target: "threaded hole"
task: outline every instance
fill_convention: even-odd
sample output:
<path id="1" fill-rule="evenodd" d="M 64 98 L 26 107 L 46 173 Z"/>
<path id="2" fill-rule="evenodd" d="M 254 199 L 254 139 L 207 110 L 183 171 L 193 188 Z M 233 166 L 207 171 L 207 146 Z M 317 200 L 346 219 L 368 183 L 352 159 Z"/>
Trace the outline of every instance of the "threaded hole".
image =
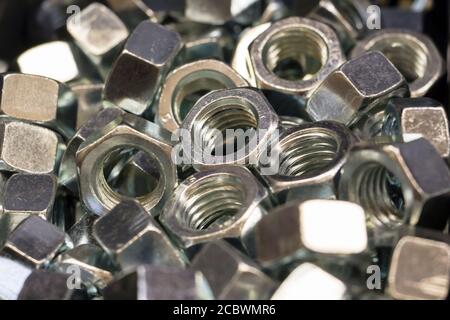
<path id="1" fill-rule="evenodd" d="M 206 230 L 214 226 L 227 224 L 232 221 L 235 216 L 239 213 L 245 202 L 246 195 L 246 191 L 238 177 L 224 174 L 217 176 L 212 176 L 200 181 L 187 190 L 184 199 L 186 199 L 182 205 L 182 209 L 178 217 L 179 222 L 186 227 L 193 230 Z"/>
<path id="2" fill-rule="evenodd" d="M 334 132 L 320 128 L 309 128 L 297 132 L 280 143 L 280 161 L 279 174 L 285 176 L 298 177 L 313 176 L 321 173 L 336 157 L 339 147 L 339 142 Z"/>
<path id="3" fill-rule="evenodd" d="M 319 72 L 322 67 L 326 62 L 328 55 L 327 45 L 319 35 L 310 29 L 301 27 L 289 30 L 283 30 L 273 35 L 266 45 L 263 51 L 264 62 L 267 69 L 271 71 L 279 77 L 283 79 L 292 81 L 309 79 Z"/>

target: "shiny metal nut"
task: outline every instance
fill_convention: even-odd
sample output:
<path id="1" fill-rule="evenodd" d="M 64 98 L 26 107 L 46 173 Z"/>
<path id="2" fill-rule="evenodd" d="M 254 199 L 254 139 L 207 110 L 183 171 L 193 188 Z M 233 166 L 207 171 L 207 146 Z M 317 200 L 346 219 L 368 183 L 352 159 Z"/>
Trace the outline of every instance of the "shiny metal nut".
<path id="1" fill-rule="evenodd" d="M 92 234 L 92 230 L 94 222 L 98 217 L 94 215 L 87 213 L 83 210 L 85 212 L 83 216 L 75 222 L 75 223 L 67 232 L 75 247 L 77 247 L 86 244 L 97 244 Z"/>
<path id="2" fill-rule="evenodd" d="M 122 52 L 115 62 L 106 80 L 104 91 L 104 99 L 113 104 L 129 112 L 140 115 L 143 114 L 154 98 L 163 78 L 169 69 L 175 57 L 182 47 L 181 39 L 178 33 L 169 30 L 161 25 L 147 21 L 144 21 L 138 25 L 129 37 Z"/>
<path id="3" fill-rule="evenodd" d="M 271 300 L 344 300 L 347 296 L 347 287 L 345 283 L 315 264 L 309 263 L 303 263 L 292 271 L 275 292 L 271 298 Z"/>
<path id="4" fill-rule="evenodd" d="M 65 234 L 51 224 L 37 216 L 32 215 L 19 224 L 13 232 L 9 236 L 5 245 L 1 250 L 0 254 L 36 268 L 40 268 L 48 266 L 52 259 L 67 245 Z"/>
<path id="5" fill-rule="evenodd" d="M 349 256 L 359 254 L 365 251 L 368 244 L 364 210 L 358 205 L 346 201 L 328 200 L 311 200 L 303 202 L 292 201 L 271 211 L 259 221 L 246 241 L 246 248 L 264 268 L 276 268 L 282 265 L 301 260 L 316 254 Z"/>
<path id="6" fill-rule="evenodd" d="M 241 240 L 260 218 L 264 214 L 268 193 L 247 168 L 229 166 L 198 172 L 189 177 L 178 186 L 161 215 L 159 220 L 177 240 L 186 248 L 202 243 L 224 238 Z"/>
<path id="7" fill-rule="evenodd" d="M 249 300 L 268 299 L 276 287 L 276 282 L 263 273 L 254 262 L 227 243 L 223 241 L 214 241 L 206 245 L 195 257 L 191 265 L 192 270 L 201 271 L 209 283 L 214 295 L 217 300 Z"/>
<path id="8" fill-rule="evenodd" d="M 307 111 L 313 121 L 326 120 L 332 120 L 344 123 L 349 125 L 357 121 L 361 114 L 375 111 L 379 108 L 384 107 L 390 97 L 401 97 L 409 95 L 408 86 L 403 76 L 387 58 L 381 53 L 377 51 L 371 51 L 347 62 L 330 74 L 314 92 L 307 104 Z"/>
<path id="9" fill-rule="evenodd" d="M 322 121 L 314 123 L 307 123 L 287 129 L 280 135 L 279 141 L 275 146 L 270 159 L 259 165 L 262 172 L 267 165 L 274 169 L 275 174 L 262 176 L 274 194 L 282 201 L 287 198 L 307 200 L 320 198 L 331 199 L 336 199 L 336 184 L 339 171 L 346 161 L 351 147 L 356 141 L 355 137 L 344 125 L 330 121 Z"/>
<path id="10" fill-rule="evenodd" d="M 82 203 L 92 214 L 101 215 L 105 214 L 122 201 L 129 199 L 129 196 L 121 194 L 113 190 L 106 180 L 104 169 L 108 164 L 108 160 L 124 150 L 138 150 L 144 152 L 155 165 L 159 174 L 157 186 L 148 193 L 137 198 L 147 212 L 158 215 L 167 198 L 172 192 L 177 183 L 176 167 L 171 160 L 172 145 L 169 133 L 153 123 L 147 121 L 132 114 L 125 114 L 112 124 L 107 126 L 100 132 L 92 136 L 81 145 L 76 153 L 76 160 L 78 168 L 78 176 Z"/>
<path id="11" fill-rule="evenodd" d="M 417 97 L 424 96 L 429 90 L 444 73 L 444 61 L 432 40 L 427 36 L 421 33 L 407 30 L 395 29 L 385 29 L 371 34 L 358 43 L 352 52 L 352 57 L 356 57 L 368 51 L 377 50 L 383 53 L 396 67 L 401 72 L 408 82 L 412 97 Z"/>
<path id="12" fill-rule="evenodd" d="M 122 270 L 128 270 L 143 264 L 148 264 L 184 267 L 184 259 L 181 252 L 175 247 L 162 229 L 152 217 L 136 201 L 124 201 L 118 205 L 107 214 L 99 218 L 94 222 L 93 231 L 93 236 L 100 245 L 114 260 L 119 265 Z"/>
<path id="13" fill-rule="evenodd" d="M 388 283 L 388 288 L 390 295 L 397 299 L 417 300 L 446 299 L 448 296 L 450 285 L 449 275 L 450 271 L 450 242 L 446 242 L 427 239 L 411 236 L 405 236 L 399 241 L 394 250 L 389 272 Z"/>
<path id="14" fill-rule="evenodd" d="M 312 92 L 332 71 L 340 66 L 345 60 L 339 41 L 334 31 L 326 25 L 317 21 L 305 18 L 292 17 L 272 24 L 268 29 L 258 36 L 251 46 L 250 55 L 254 77 L 259 88 L 273 90 L 291 94 L 309 96 Z"/>
<path id="15" fill-rule="evenodd" d="M 407 142 L 422 137 L 428 140 L 436 149 L 442 157 L 447 158 L 450 156 L 450 146 L 449 127 L 446 112 L 442 104 L 435 100 L 428 98 L 394 98 L 389 103 L 385 111 L 385 118 L 382 127 L 382 133 L 385 135 L 395 136 L 400 142 Z"/>
<path id="16" fill-rule="evenodd" d="M 121 121 L 122 110 L 118 108 L 106 108 L 87 121 L 75 134 L 67 144 L 67 147 L 62 157 L 59 172 L 59 183 L 69 190 L 74 194 L 78 196 L 77 166 L 76 163 L 76 153 L 83 142 L 90 136 L 96 132 L 100 131 L 104 128 L 112 127 Z"/>
<path id="17" fill-rule="evenodd" d="M 58 135 L 51 130 L 34 125 L 22 122 L 2 120 L 0 124 L 1 139 L 0 140 L 0 169 L 5 171 L 41 174 L 53 173 L 55 170 L 59 161 L 62 143 Z"/>
<path id="18" fill-rule="evenodd" d="M 71 86 L 71 90 L 75 96 L 77 101 L 77 105 L 76 124 L 75 126 L 76 130 L 80 129 L 86 122 L 95 117 L 98 112 L 100 112 L 103 108 L 102 94 L 104 86 L 102 83 L 95 83 L 93 84 L 80 84 Z"/>
<path id="19" fill-rule="evenodd" d="M 28 277 L 32 272 L 32 270 L 26 266 L 18 262 L 4 257 L 0 257 L 0 300 L 17 300 L 25 282 Z"/>
<path id="20" fill-rule="evenodd" d="M 272 138 L 279 125 L 279 120 L 277 115 L 270 104 L 261 92 L 250 88 L 236 88 L 214 91 L 201 98 L 190 111 L 182 123 L 182 129 L 190 133 L 192 144 L 182 144 L 183 151 L 192 157 L 193 166 L 200 170 L 212 168 L 216 166 L 228 164 L 237 165 L 254 165 L 258 154 Z M 232 129 L 241 145 L 233 145 L 234 141 L 227 141 L 227 129 Z M 233 147 L 233 152 L 228 152 L 230 143 Z M 224 153 L 220 154 L 223 148 L 228 150 Z M 210 153 L 215 150 L 219 151 L 215 154 Z M 246 143 L 242 138 L 249 138 Z"/>
<path id="21" fill-rule="evenodd" d="M 111 283 L 104 291 L 104 298 L 107 300 L 209 300 L 213 299 L 212 293 L 206 280 L 200 272 L 172 267 L 165 267 L 150 265 L 141 265 L 133 272 Z"/>
<path id="22" fill-rule="evenodd" d="M 35 75 L 15 73 L 10 73 L 1 75 L 1 89 L 0 112 L 2 117 L 12 118 L 45 126 L 57 131 L 65 137 L 69 138 L 74 134 L 75 123 L 74 119 L 77 109 L 74 95 L 70 91 L 66 86 L 52 79 Z"/>
<path id="23" fill-rule="evenodd" d="M 413 225 L 443 230 L 448 217 L 447 212 L 450 188 L 450 171 L 445 162 L 430 143 L 426 139 L 421 138 L 411 142 L 400 144 L 367 145 L 355 146 L 342 170 L 338 189 L 340 199 L 346 200 L 360 204 L 364 209 L 370 226 L 380 226 L 395 227 L 401 225 Z"/>
<path id="24" fill-rule="evenodd" d="M 179 128 L 182 122 L 192 106 L 196 101 L 189 98 L 194 94 L 198 92 L 207 93 L 214 90 L 223 89 L 228 89 L 238 87 L 244 87 L 248 85 L 244 79 L 226 64 L 217 60 L 208 59 L 206 60 L 200 60 L 183 65 L 172 71 L 167 77 L 161 91 L 158 109 L 158 122 L 166 129 L 172 132 Z"/>

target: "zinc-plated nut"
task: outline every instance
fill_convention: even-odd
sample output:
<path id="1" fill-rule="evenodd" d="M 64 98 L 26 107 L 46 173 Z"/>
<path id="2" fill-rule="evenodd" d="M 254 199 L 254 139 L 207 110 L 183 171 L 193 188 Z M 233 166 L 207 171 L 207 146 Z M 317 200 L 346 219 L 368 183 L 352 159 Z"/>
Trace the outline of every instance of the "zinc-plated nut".
<path id="1" fill-rule="evenodd" d="M 263 267 L 272 269 L 313 256 L 317 254 L 340 256 L 348 256 L 362 253 L 367 247 L 367 235 L 364 210 L 358 205 L 346 201 L 330 200 L 310 200 L 303 202 L 294 201 L 276 208 L 265 216 L 259 221 L 246 241 L 246 248 L 251 254 Z"/>
<path id="2" fill-rule="evenodd" d="M 387 58 L 381 53 L 377 51 L 371 51 L 349 61 L 330 74 L 314 92 L 307 104 L 307 111 L 313 121 L 325 120 L 334 120 L 348 125 L 356 123 L 361 114 L 378 111 L 377 108 L 383 108 L 387 102 L 389 98 L 409 96 L 409 91 L 407 83 L 403 76 Z"/>
<path id="3" fill-rule="evenodd" d="M 430 143 L 426 139 L 421 138 L 411 142 L 400 144 L 362 145 L 355 146 L 342 169 L 338 190 L 340 199 L 351 201 L 360 204 L 365 210 L 369 226 L 380 226 L 395 227 L 403 224 L 408 225 L 415 225 L 443 230 L 448 218 L 447 210 L 449 201 L 450 189 L 450 171 L 445 162 Z"/>
<path id="4" fill-rule="evenodd" d="M 272 24 L 269 28 L 256 38 L 250 49 L 250 57 L 253 68 L 254 77 L 259 88 L 273 90 L 291 94 L 309 96 L 312 92 L 332 71 L 340 66 L 345 60 L 339 41 L 334 31 L 323 23 L 305 18 L 292 17 Z M 289 64 L 294 64 L 299 71 L 282 74 L 283 69 L 289 68 Z"/>
<path id="5" fill-rule="evenodd" d="M 122 52 L 115 62 L 106 80 L 104 91 L 104 99 L 113 104 L 129 112 L 139 115 L 143 114 L 153 100 L 164 76 L 166 75 L 177 53 L 181 50 L 182 44 L 181 39 L 178 33 L 171 31 L 158 24 L 147 21 L 144 21 L 138 25 L 129 37 Z"/>
<path id="6" fill-rule="evenodd" d="M 125 25 L 115 14 L 112 10 L 102 4 L 95 2 L 86 7 L 76 15 L 72 15 L 67 21 L 67 30 L 77 44 L 83 51 L 99 68 L 99 72 L 105 77 L 117 53 L 121 46 L 128 36 L 128 31 Z"/>
<path id="7" fill-rule="evenodd" d="M 54 172 L 59 162 L 62 145 L 60 137 L 54 132 L 48 129 L 22 122 L 16 121 L 2 120 L 0 123 L 0 169 L 12 172 L 20 172 L 40 174 L 46 174 Z"/>
<path id="8" fill-rule="evenodd" d="M 81 144 L 76 154 L 76 160 L 78 168 L 78 176 L 83 205 L 95 215 L 104 215 L 122 201 L 130 198 L 112 190 L 105 178 L 104 168 L 109 157 L 120 151 L 130 149 L 142 151 L 153 161 L 159 173 L 159 178 L 156 187 L 150 192 L 137 198 L 147 212 L 157 215 L 165 203 L 166 199 L 176 185 L 177 181 L 176 168 L 171 160 L 172 144 L 170 140 L 170 134 L 156 125 L 132 114 L 124 114 L 120 119 L 105 127 L 102 131 L 90 136 L 85 142 Z"/>
<path id="9" fill-rule="evenodd" d="M 212 293 L 206 280 L 200 272 L 172 267 L 165 267 L 149 265 L 141 265 L 133 272 L 111 283 L 104 291 L 104 298 L 107 300 L 209 300 L 213 299 Z"/>
<path id="10" fill-rule="evenodd" d="M 446 111 L 440 102 L 429 98 L 395 98 L 390 100 L 385 111 L 385 115 L 382 127 L 382 134 L 393 136 L 402 142 L 407 142 L 422 137 L 428 140 L 436 149 L 442 157 L 447 158 L 450 156 L 450 142 L 448 121 Z"/>
<path id="11" fill-rule="evenodd" d="M 135 201 L 123 201 L 105 215 L 99 218 L 94 222 L 93 231 L 93 236 L 99 244 L 113 259 L 122 270 L 128 270 L 142 264 L 164 265 L 180 267 L 184 267 L 184 259 L 181 252 L 174 246 L 168 237 L 152 216 L 147 213 L 142 206 Z"/>
<path id="12" fill-rule="evenodd" d="M 307 123 L 287 129 L 280 135 L 279 142 L 274 146 L 269 163 L 261 164 L 260 168 L 261 172 L 267 164 L 276 172 L 272 175 L 263 175 L 262 177 L 267 183 L 272 193 L 276 195 L 282 202 L 286 197 L 305 200 L 318 198 L 331 199 L 337 198 L 335 184 L 339 171 L 346 161 L 351 147 L 356 141 L 354 135 L 344 125 L 330 121 L 322 121 L 314 123 Z"/>
<path id="13" fill-rule="evenodd" d="M 0 257 L 0 300 L 17 300 L 25 282 L 29 275 L 32 273 L 32 269 L 29 268 L 18 262 L 4 257 Z"/>
<path id="14" fill-rule="evenodd" d="M 444 73 L 444 61 L 432 40 L 426 35 L 412 31 L 397 29 L 385 29 L 371 34 L 358 43 L 352 52 L 352 57 L 356 57 L 368 51 L 377 50 L 383 53 L 396 67 L 401 72 L 408 82 L 412 97 L 417 97 L 424 96 L 427 92 Z"/>
<path id="15" fill-rule="evenodd" d="M 87 121 L 75 134 L 67 144 L 67 148 L 62 157 L 59 173 L 59 183 L 76 195 L 78 195 L 77 166 L 76 163 L 76 153 L 83 142 L 94 133 L 100 131 L 104 128 L 112 127 L 121 121 L 121 117 L 123 113 L 121 109 L 112 107 L 111 108 L 107 108 L 99 112 L 92 118 Z"/>
<path id="16" fill-rule="evenodd" d="M 411 236 L 405 236 L 397 244 L 394 251 L 390 267 L 388 281 L 388 288 L 390 295 L 397 299 L 419 300 L 442 299 L 446 299 L 448 296 L 450 285 L 449 275 L 450 271 L 450 239 L 446 242 L 427 239 Z"/>
<path id="17" fill-rule="evenodd" d="M 233 88 L 235 89 L 216 90 L 204 96 L 195 104 L 182 123 L 182 128 L 191 134 L 191 144 L 182 143 L 183 151 L 192 157 L 193 166 L 199 170 L 212 168 L 218 165 L 230 164 L 235 165 L 253 165 L 252 160 L 256 159 L 258 154 L 272 137 L 279 125 L 279 120 L 277 115 L 270 104 L 261 92 L 250 88 Z M 235 151 L 228 152 L 229 144 L 234 141 L 227 141 L 226 129 L 234 129 L 238 139 L 246 137 L 239 136 L 239 128 L 248 139 L 248 144 L 241 140 L 242 145 L 234 145 Z M 228 153 L 221 156 L 220 152 L 225 145 Z M 216 155 L 211 155 L 210 151 L 215 149 L 219 151 Z M 222 136 L 222 144 L 216 140 Z"/>
<path id="18" fill-rule="evenodd" d="M 103 109 L 102 93 L 104 86 L 102 83 L 96 83 L 92 84 L 80 84 L 71 86 L 71 90 L 74 94 L 76 98 L 77 102 L 77 106 L 76 123 L 75 127 L 77 131 L 87 122 Z"/>
<path id="19" fill-rule="evenodd" d="M 267 192 L 247 168 L 228 166 L 199 172 L 194 174 L 181 183 L 172 196 L 160 217 L 160 221 L 179 242 L 186 248 L 213 240 L 225 238 L 241 240 L 246 234 L 262 216 L 265 212 L 265 200 L 268 196 Z"/>
<path id="20" fill-rule="evenodd" d="M 263 273 L 253 261 L 226 242 L 224 241 L 215 241 L 205 245 L 192 261 L 191 268 L 193 270 L 201 271 L 209 283 L 214 295 L 217 300 L 249 300 L 268 299 L 276 287 L 276 282 Z"/>
<path id="21" fill-rule="evenodd" d="M 271 300 L 342 300 L 347 298 L 347 287 L 344 282 L 334 276 L 313 263 L 303 263 L 292 271 L 288 276 L 281 284 L 271 298 Z"/>
<path id="22" fill-rule="evenodd" d="M 32 215 L 18 225 L 14 231 L 9 236 L 5 245 L 1 251 L 1 256 L 6 256 L 19 261 L 36 268 L 46 267 L 56 255 L 60 251 L 65 249 L 66 245 L 70 245 L 66 240 L 65 234 L 51 224 L 37 216 Z"/>
<path id="23" fill-rule="evenodd" d="M 52 79 L 40 76 L 16 73 L 0 75 L 1 89 L 0 116 L 17 119 L 26 122 L 30 122 L 48 127 L 57 131 L 65 137 L 69 138 L 74 134 L 76 108 L 75 97 L 66 86 Z"/>
<path id="24" fill-rule="evenodd" d="M 172 71 L 167 77 L 161 91 L 158 110 L 158 122 L 166 129 L 173 132 L 179 128 L 189 110 L 196 101 L 189 101 L 189 96 L 197 92 L 209 92 L 214 90 L 240 87 L 244 87 L 248 85 L 244 79 L 226 64 L 217 60 L 208 59 L 206 60 L 201 60 L 186 64 Z"/>

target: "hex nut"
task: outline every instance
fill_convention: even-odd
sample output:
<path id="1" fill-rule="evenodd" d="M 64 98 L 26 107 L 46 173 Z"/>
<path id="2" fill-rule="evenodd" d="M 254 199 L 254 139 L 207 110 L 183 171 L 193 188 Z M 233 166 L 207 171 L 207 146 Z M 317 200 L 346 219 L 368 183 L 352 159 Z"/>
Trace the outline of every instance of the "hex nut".
<path id="1" fill-rule="evenodd" d="M 198 172 L 189 177 L 178 186 L 161 215 L 160 220 L 165 227 L 183 247 L 188 248 L 198 244 L 218 239 L 229 238 L 237 240 L 241 240 L 266 211 L 268 193 L 264 187 L 251 173 L 248 169 L 232 166 L 224 167 Z"/>
<path id="2" fill-rule="evenodd" d="M 12 172 L 21 172 L 39 174 L 48 174 L 54 172 L 59 161 L 62 142 L 58 135 L 51 130 L 27 123 L 15 121 L 3 120 L 0 123 L 0 169 Z"/>
<path id="3" fill-rule="evenodd" d="M 445 162 L 430 143 L 426 139 L 421 138 L 410 142 L 401 144 L 359 145 L 355 146 L 342 169 L 338 190 L 340 199 L 358 203 L 363 207 L 367 215 L 368 225 L 372 227 L 383 226 L 391 228 L 401 225 L 411 225 L 443 230 L 447 222 L 448 217 L 447 210 L 449 202 L 450 182 L 450 171 Z"/>
<path id="4" fill-rule="evenodd" d="M 32 273 L 32 269 L 31 269 L 16 261 L 0 256 L 0 300 L 17 300 L 18 297 L 28 276 Z"/>
<path id="5" fill-rule="evenodd" d="M 209 300 L 213 298 L 211 291 L 207 282 L 200 272 L 172 267 L 165 267 L 150 265 L 141 265 L 133 272 L 111 283 L 104 291 L 104 296 L 106 300 Z"/>
<path id="6" fill-rule="evenodd" d="M 293 201 L 276 208 L 261 219 L 246 239 L 246 249 L 265 268 L 274 269 L 286 264 L 319 254 L 324 255 L 347 256 L 360 254 L 366 250 L 368 241 L 366 228 L 364 211 L 360 206 L 346 201 L 328 200 L 311 200 L 303 202 Z"/>
<path id="7" fill-rule="evenodd" d="M 32 215 L 19 224 L 16 228 L 10 235 L 1 251 L 1 255 L 5 256 L 36 268 L 42 268 L 48 266 L 52 259 L 67 245 L 65 234 L 51 224 L 37 216 Z"/>
<path id="8" fill-rule="evenodd" d="M 250 49 L 253 76 L 259 88 L 277 91 L 289 94 L 309 96 L 312 92 L 332 71 L 340 66 L 345 60 L 339 41 L 334 31 L 326 25 L 317 21 L 305 18 L 294 17 L 282 20 L 272 24 L 269 28 L 256 38 Z M 278 68 L 283 70 L 283 65 L 294 63 L 301 71 L 284 74 L 280 73 L 276 74 Z"/>
<path id="9" fill-rule="evenodd" d="M 92 230 L 94 222 L 98 217 L 94 215 L 88 213 L 84 213 L 78 221 L 76 221 L 74 225 L 70 227 L 70 228 L 67 232 L 75 248 L 76 247 L 86 244 L 97 244 L 92 234 Z"/>
<path id="10" fill-rule="evenodd" d="M 450 269 L 450 242 L 446 242 L 427 239 L 411 236 L 405 236 L 399 241 L 394 250 L 389 272 L 388 282 L 390 295 L 397 299 L 419 300 L 442 299 L 446 299 L 448 295 L 450 287 L 449 275 Z"/>
<path id="11" fill-rule="evenodd" d="M 429 90 L 444 73 L 444 61 L 432 40 L 424 34 L 408 30 L 394 29 L 383 29 L 382 32 L 378 31 L 371 34 L 359 42 L 352 51 L 352 57 L 356 57 L 368 51 L 377 50 L 383 53 L 405 77 L 408 83 L 412 97 L 417 97 L 424 96 Z"/>
<path id="12" fill-rule="evenodd" d="M 436 149 L 442 157 L 447 158 L 450 156 L 450 142 L 448 121 L 446 112 L 442 104 L 435 100 L 428 98 L 392 98 L 388 104 L 384 113 L 384 119 L 382 127 L 382 134 L 389 135 L 396 137 L 401 142 L 407 142 L 422 137 L 428 140 Z"/>
<path id="13" fill-rule="evenodd" d="M 129 37 L 123 50 L 115 62 L 106 80 L 104 91 L 104 99 L 117 106 L 129 112 L 139 115 L 143 114 L 154 98 L 163 78 L 166 74 L 172 63 L 174 58 L 181 49 L 182 45 L 181 39 L 178 33 L 169 30 L 158 24 L 146 21 L 139 24 Z"/>
<path id="14" fill-rule="evenodd" d="M 243 255 L 229 244 L 223 241 L 214 241 L 205 245 L 195 257 L 191 265 L 191 270 L 201 271 L 209 283 L 214 295 L 217 300 L 249 300 L 268 299 L 276 287 L 276 282 L 271 279 L 260 270 L 256 264 L 247 257 Z"/>
<path id="15" fill-rule="evenodd" d="M 187 101 L 189 96 L 197 92 L 209 92 L 214 90 L 240 87 L 244 87 L 248 85 L 244 79 L 226 64 L 217 60 L 208 59 L 204 60 L 199 60 L 191 63 L 185 64 L 172 71 L 167 77 L 161 91 L 158 109 L 158 122 L 167 130 L 173 132 L 179 128 L 186 115 L 191 107 L 188 102 L 193 104 L 197 101 Z"/>
<path id="16" fill-rule="evenodd" d="M 104 168 L 107 164 L 109 157 L 113 156 L 116 152 L 129 149 L 142 151 L 153 161 L 159 173 L 159 178 L 156 187 L 150 192 L 137 198 L 147 212 L 158 215 L 167 198 L 177 184 L 176 166 L 171 161 L 172 146 L 169 133 L 152 123 L 131 114 L 124 114 L 101 131 L 91 136 L 81 144 L 76 153 L 76 161 L 78 168 L 78 175 L 82 204 L 94 215 L 104 215 L 122 201 L 130 198 L 111 189 L 105 177 Z"/>
<path id="17" fill-rule="evenodd" d="M 307 104 L 307 111 L 313 121 L 327 120 L 333 120 L 349 125 L 354 124 L 363 113 L 372 113 L 378 109 L 384 107 L 389 99 L 393 97 L 400 97 L 409 96 L 409 90 L 406 81 L 402 75 L 388 59 L 381 53 L 377 51 L 371 51 L 351 60 L 347 62 L 330 74 L 314 92 Z"/>
<path id="18" fill-rule="evenodd" d="M 121 202 L 107 214 L 99 218 L 94 222 L 93 229 L 93 236 L 99 244 L 113 259 L 122 270 L 129 270 L 143 264 L 148 264 L 170 266 L 183 267 L 185 262 L 182 254 L 172 243 L 168 237 L 152 216 L 147 213 L 142 206 L 135 201 L 130 200 Z"/>
<path id="19" fill-rule="evenodd" d="M 92 84 L 84 84 L 72 85 L 71 89 L 76 98 L 78 105 L 76 117 L 76 123 L 75 127 L 77 131 L 87 122 L 103 109 L 102 93 L 104 86 L 102 83 L 94 83 Z"/>

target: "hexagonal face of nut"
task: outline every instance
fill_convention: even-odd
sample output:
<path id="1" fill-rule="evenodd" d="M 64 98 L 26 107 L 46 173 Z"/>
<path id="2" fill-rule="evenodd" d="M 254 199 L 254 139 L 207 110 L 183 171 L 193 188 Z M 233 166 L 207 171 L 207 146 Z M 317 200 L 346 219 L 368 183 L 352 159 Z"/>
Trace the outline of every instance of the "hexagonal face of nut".
<path id="1" fill-rule="evenodd" d="M 4 257 L 0 257 L 0 300 L 17 300 L 24 283 L 28 277 L 32 272 L 32 269 L 27 267 L 22 264 L 10 259 Z"/>
<path id="2" fill-rule="evenodd" d="M 357 120 L 361 113 L 366 113 L 386 104 L 388 99 L 392 97 L 401 97 L 409 95 L 408 87 L 405 79 L 390 61 L 381 53 L 376 51 L 372 51 L 347 62 L 330 74 L 314 92 L 307 104 L 307 111 L 311 118 L 316 121 L 323 120 L 333 120 L 347 124 L 351 124 Z"/>
<path id="3" fill-rule="evenodd" d="M 422 137 L 428 140 L 436 149 L 442 157 L 446 158 L 450 156 L 450 142 L 448 121 L 446 113 L 441 103 L 429 98 L 395 98 L 390 100 L 385 111 L 385 118 L 382 129 L 383 134 L 396 136 L 403 142 L 407 142 Z"/>
<path id="4" fill-rule="evenodd" d="M 304 256 L 306 252 L 323 254 L 344 255 L 358 254 L 364 251 L 367 245 L 367 236 L 364 211 L 360 206 L 349 202 L 333 200 L 310 200 L 301 203 L 297 202 L 290 202 L 282 206 L 278 207 L 260 220 L 246 241 L 246 246 L 249 252 L 265 267 L 270 267 L 290 262 L 300 256 Z M 279 240 L 273 242 L 275 238 Z"/>
<path id="5" fill-rule="evenodd" d="M 1 252 L 2 256 L 7 256 L 20 261 L 37 268 L 46 266 L 63 247 L 66 243 L 65 234 L 51 224 L 36 216 L 31 216 L 22 222 L 11 234 Z"/>
<path id="6" fill-rule="evenodd" d="M 208 244 L 198 253 L 192 262 L 191 269 L 201 271 L 204 275 L 210 285 L 216 299 L 223 300 L 250 300 L 267 299 L 276 287 L 276 283 L 261 271 L 258 268 L 253 262 L 227 243 L 223 241 L 216 241 Z"/>
<path id="7" fill-rule="evenodd" d="M 104 99 L 121 108 L 132 113 L 140 115 L 145 111 L 152 101 L 160 85 L 162 77 L 166 74 L 175 56 L 180 50 L 182 46 L 181 38 L 178 33 L 171 31 L 160 25 L 152 22 L 144 21 L 135 29 L 128 39 L 122 52 L 116 61 L 107 78 L 104 90 Z"/>
<path id="8" fill-rule="evenodd" d="M 446 299 L 450 288 L 449 274 L 450 270 L 450 245 L 448 243 L 411 236 L 406 236 L 399 241 L 394 251 L 389 272 L 389 292 L 395 299 L 402 299 L 415 300 Z"/>
<path id="9" fill-rule="evenodd" d="M 363 145 L 355 146 L 342 170 L 339 185 L 339 193 L 340 199 L 347 200 L 360 204 L 365 210 L 369 224 L 373 227 L 383 225 L 389 227 L 395 227 L 403 224 L 443 230 L 447 222 L 450 191 L 450 171 L 447 165 L 431 144 L 426 140 L 422 138 L 411 142 L 400 144 L 389 144 L 373 146 Z"/>
<path id="10" fill-rule="evenodd" d="M 258 87 L 291 94 L 309 96 L 312 92 L 331 72 L 342 64 L 345 60 L 339 41 L 334 31 L 323 23 L 310 19 L 294 17 L 282 20 L 272 24 L 269 28 L 256 38 L 250 49 L 250 58 L 253 67 L 251 71 Z M 296 45 L 300 43 L 307 43 L 308 46 Z"/>
<path id="11" fill-rule="evenodd" d="M 104 167 L 108 167 L 108 162 L 114 160 L 116 154 L 129 150 L 142 151 L 151 160 L 159 175 L 155 174 L 158 178 L 155 188 L 149 192 L 137 198 L 147 212 L 157 215 L 164 205 L 165 201 L 176 185 L 177 179 L 175 166 L 171 160 L 172 146 L 170 139 L 170 134 L 156 125 L 132 114 L 124 114 L 118 121 L 114 121 L 100 132 L 89 137 L 80 147 L 76 153 L 76 160 L 78 167 L 78 175 L 81 195 L 84 206 L 94 214 L 99 215 L 105 214 L 123 200 L 129 199 L 130 197 L 113 190 L 106 180 Z"/>
<path id="12" fill-rule="evenodd" d="M 60 140 L 56 133 L 48 129 L 26 123 L 14 121 L 2 121 L 0 124 L 0 145 L 1 149 L 0 154 L 0 166 L 2 170 L 17 172 L 23 172 L 40 174 L 53 173 L 59 157 L 59 148 Z"/>
<path id="13" fill-rule="evenodd" d="M 225 167 L 199 172 L 187 178 L 175 191 L 160 217 L 161 222 L 185 248 L 198 244 L 217 239 L 228 238 L 242 239 L 245 235 L 261 217 L 265 211 L 264 206 L 268 194 L 266 190 L 247 169 L 233 166 Z"/>
<path id="14" fill-rule="evenodd" d="M 123 201 L 107 214 L 101 217 L 94 223 L 93 230 L 94 237 L 106 252 L 111 255 L 120 267 L 125 270 L 144 264 L 165 265 L 182 267 L 184 264 L 182 253 L 173 245 L 168 237 L 153 218 L 135 201 Z"/>
<path id="15" fill-rule="evenodd" d="M 206 300 L 213 299 L 212 293 L 207 282 L 201 273 L 196 271 L 179 269 L 179 268 L 148 265 L 143 265 L 138 267 L 135 271 L 111 283 L 104 291 L 104 298 L 107 300 L 169 300 Z"/>

